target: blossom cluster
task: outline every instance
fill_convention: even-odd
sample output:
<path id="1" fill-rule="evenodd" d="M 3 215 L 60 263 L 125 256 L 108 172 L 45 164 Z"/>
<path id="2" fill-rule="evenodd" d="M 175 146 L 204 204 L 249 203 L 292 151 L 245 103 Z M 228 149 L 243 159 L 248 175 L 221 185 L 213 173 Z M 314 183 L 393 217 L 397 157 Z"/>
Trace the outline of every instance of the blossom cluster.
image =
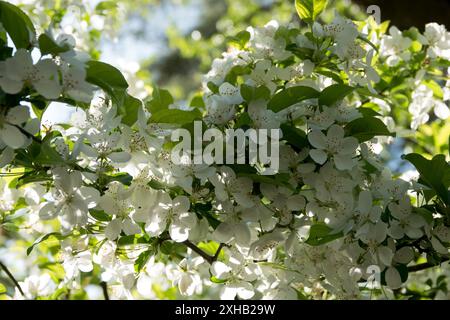
<path id="1" fill-rule="evenodd" d="M 128 84 L 112 67 L 94 64 L 74 49 L 73 37 L 62 35 L 55 40 L 52 52 L 37 54 L 38 48 L 17 48 L 11 56 L 0 62 L 0 85 L 2 92 L 0 111 L 0 161 L 4 175 L 19 176 L 11 181 L 2 178 L 1 216 L 15 219 L 41 237 L 28 250 L 37 250 L 41 243 L 53 238 L 58 241 L 58 262 L 64 270 L 56 283 L 46 274 L 29 276 L 15 293 L 16 298 L 34 298 L 52 295 L 64 288 L 81 289 L 81 278 L 92 277 L 105 284 L 114 298 L 158 298 L 157 292 L 168 291 L 175 285 L 183 296 L 250 299 L 341 298 L 361 298 L 382 292 L 389 297 L 407 281 L 409 265 L 424 255 L 447 258 L 450 233 L 448 220 L 424 207 L 410 191 L 426 189 L 423 185 L 396 178 L 384 164 L 380 153 L 392 140 L 397 128 L 389 99 L 385 99 L 381 91 L 391 89 L 384 76 L 401 64 L 404 69 L 420 50 L 427 65 L 449 59 L 450 38 L 444 28 L 435 24 L 428 25 L 424 34 L 413 40 L 393 27 L 386 36 L 369 21 L 359 25 L 338 15 L 331 24 L 310 23 L 311 31 L 306 32 L 296 24 L 281 26 L 274 20 L 259 28 L 250 27 L 237 36 L 239 44 L 215 59 L 209 72 L 204 75 L 202 99 L 193 101 L 189 106 L 179 107 L 167 91 L 155 88 L 153 96 L 143 103 L 126 92 Z M 223 131 L 227 129 L 280 129 L 279 171 L 271 175 L 263 175 L 265 163 L 231 165 L 211 164 L 174 164 L 171 158 L 171 133 L 179 127 L 189 128 L 193 120 L 201 120 L 210 127 Z M 406 85 L 413 86 L 409 108 L 413 130 L 430 119 L 431 109 L 441 120 L 449 117 L 447 88 L 440 99 L 425 79 L 428 70 L 422 69 L 404 79 Z M 54 125 L 50 130 L 40 126 L 36 100 L 67 102 L 79 107 L 67 124 Z M 378 280 L 370 282 L 374 267 Z"/>

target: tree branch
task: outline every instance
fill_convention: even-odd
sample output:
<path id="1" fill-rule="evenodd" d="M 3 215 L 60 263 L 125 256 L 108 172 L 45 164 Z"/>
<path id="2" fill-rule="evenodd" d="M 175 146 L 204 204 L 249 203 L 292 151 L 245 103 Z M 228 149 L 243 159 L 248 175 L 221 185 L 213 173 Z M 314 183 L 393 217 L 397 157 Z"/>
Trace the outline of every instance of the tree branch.
<path id="1" fill-rule="evenodd" d="M 216 261 L 221 251 L 225 244 L 224 243 L 220 243 L 220 244 L 213 258 L 214 260 L 215 261 Z"/>
<path id="2" fill-rule="evenodd" d="M 100 281 L 100 285 L 102 289 L 105 301 L 106 300 L 110 300 L 108 292 L 108 290 L 106 282 L 102 281 L 101 283 Z"/>
<path id="3" fill-rule="evenodd" d="M 450 260 L 448 259 L 450 258 L 444 258 L 439 264 L 435 264 L 431 263 L 428 262 L 412 266 L 408 267 L 408 272 L 415 272 L 438 266 L 443 263 Z"/>
<path id="4" fill-rule="evenodd" d="M 215 261 L 216 261 L 224 245 L 225 244 L 221 243 L 220 244 L 214 256 L 211 256 L 199 248 L 194 244 L 188 240 L 187 240 L 182 243 L 184 244 L 193 251 L 195 252 L 202 257 L 210 264 L 211 264 Z"/>
<path id="5" fill-rule="evenodd" d="M 23 128 L 21 126 L 17 125 L 9 124 L 15 127 L 23 134 L 29 138 L 30 138 L 34 141 L 40 144 L 42 143 L 42 140 L 38 138 L 32 134 L 27 131 Z"/>
<path id="6" fill-rule="evenodd" d="M 23 296 L 25 297 L 25 295 L 20 285 L 17 280 L 16 280 L 12 274 L 4 264 L 0 261 L 0 267 L 7 275 L 11 280 L 22 295 Z"/>

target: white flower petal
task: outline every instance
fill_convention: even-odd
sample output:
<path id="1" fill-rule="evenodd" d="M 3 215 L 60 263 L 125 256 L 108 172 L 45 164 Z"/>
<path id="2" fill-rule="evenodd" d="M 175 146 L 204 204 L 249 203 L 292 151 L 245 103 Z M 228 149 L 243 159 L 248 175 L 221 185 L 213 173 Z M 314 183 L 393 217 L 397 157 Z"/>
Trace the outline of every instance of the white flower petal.
<path id="1" fill-rule="evenodd" d="M 125 234 L 130 235 L 138 234 L 141 232 L 141 228 L 129 218 L 125 218 L 122 223 L 122 227 Z"/>
<path id="2" fill-rule="evenodd" d="M 45 204 L 44 204 L 39 211 L 39 217 L 43 220 L 50 220 L 56 217 L 57 213 L 57 209 L 53 202 L 49 202 Z"/>
<path id="3" fill-rule="evenodd" d="M 107 157 L 112 161 L 118 163 L 123 163 L 127 162 L 131 159 L 131 155 L 129 153 L 125 152 L 111 152 Z"/>
<path id="4" fill-rule="evenodd" d="M 232 239 L 234 235 L 233 233 L 233 229 L 231 225 L 225 222 L 222 222 L 214 231 L 213 235 L 213 239 L 221 243 L 227 243 Z"/>
<path id="5" fill-rule="evenodd" d="M 218 279 L 224 280 L 228 278 L 232 269 L 224 263 L 219 261 L 214 261 L 210 268 L 212 275 Z"/>
<path id="6" fill-rule="evenodd" d="M 20 105 L 10 109 L 8 112 L 5 120 L 11 124 L 18 125 L 19 125 L 27 121 L 30 117 L 30 112 L 28 107 L 26 106 Z"/>
<path id="7" fill-rule="evenodd" d="M 395 289 L 399 288 L 402 284 L 401 278 L 400 274 L 396 268 L 390 267 L 389 267 L 386 272 L 385 275 L 385 279 L 387 284 L 390 288 Z"/>
<path id="8" fill-rule="evenodd" d="M 373 202 L 372 197 L 372 195 L 370 191 L 365 190 L 361 192 L 360 191 L 358 202 L 358 209 L 361 213 L 366 214 L 368 214 L 372 207 Z"/>
<path id="9" fill-rule="evenodd" d="M 342 139 L 344 136 L 344 130 L 341 126 L 334 124 L 328 130 L 327 134 L 327 138 L 340 139 Z"/>
<path id="10" fill-rule="evenodd" d="M 306 202 L 305 198 L 301 195 L 294 195 L 290 197 L 289 197 L 287 201 L 286 205 L 289 210 L 296 211 L 302 210 L 305 208 Z"/>
<path id="11" fill-rule="evenodd" d="M 314 147 L 318 149 L 325 149 L 326 147 L 326 138 L 324 134 L 319 130 L 312 130 L 308 135 L 308 140 L 311 144 Z"/>
<path id="12" fill-rule="evenodd" d="M 182 225 L 180 225 L 175 222 L 173 222 L 169 227 L 169 232 L 171 239 L 175 241 L 176 242 L 181 242 L 186 241 L 189 237 L 189 228 L 186 227 Z"/>
<path id="13" fill-rule="evenodd" d="M 327 154 L 322 150 L 317 149 L 313 149 L 311 150 L 310 150 L 309 154 L 313 160 L 317 163 L 322 165 L 323 164 L 327 161 Z"/>
<path id="14" fill-rule="evenodd" d="M 240 298 L 246 300 L 250 299 L 255 295 L 253 287 L 250 283 L 243 281 L 240 282 L 233 285 L 237 288 L 237 294 L 239 297 Z"/>
<path id="15" fill-rule="evenodd" d="M 338 151 L 340 153 L 338 154 L 343 154 L 347 155 L 349 154 L 353 154 L 359 144 L 357 139 L 353 137 L 346 137 L 348 138 L 344 138 L 342 145 L 342 149 Z"/>
<path id="16" fill-rule="evenodd" d="M 387 266 L 391 265 L 392 259 L 394 255 L 394 254 L 391 249 L 385 246 L 382 246 L 378 247 L 378 252 L 381 262 L 385 264 Z"/>
<path id="17" fill-rule="evenodd" d="M 346 155 L 334 155 L 333 159 L 337 169 L 342 170 L 349 170 L 353 168 L 355 164 L 355 163 L 354 159 L 350 156 Z"/>
<path id="18" fill-rule="evenodd" d="M 434 112 L 437 117 L 444 120 L 450 117 L 450 110 L 448 106 L 444 103 L 440 101 L 437 101 L 435 106 L 434 108 Z"/>
<path id="19" fill-rule="evenodd" d="M 396 251 L 394 258 L 395 261 L 403 264 L 407 264 L 414 259 L 414 252 L 412 248 L 407 246 L 405 246 Z"/>
<path id="20" fill-rule="evenodd" d="M 26 138 L 21 132 L 18 128 L 15 127 L 5 123 L 1 129 L 0 127 L 0 139 L 9 147 L 13 149 L 17 149 L 23 147 L 27 140 Z"/>
<path id="21" fill-rule="evenodd" d="M 105 229 L 105 236 L 110 240 L 115 240 L 120 235 L 122 228 L 122 221 L 119 219 L 115 219 L 110 222 L 109 223 Z"/>

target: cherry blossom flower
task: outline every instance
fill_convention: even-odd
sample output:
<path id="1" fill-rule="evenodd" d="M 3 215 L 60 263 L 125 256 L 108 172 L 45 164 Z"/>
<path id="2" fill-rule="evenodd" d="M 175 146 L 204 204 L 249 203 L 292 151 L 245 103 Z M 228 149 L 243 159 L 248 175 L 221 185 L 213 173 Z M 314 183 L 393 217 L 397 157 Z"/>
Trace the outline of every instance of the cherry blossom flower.
<path id="1" fill-rule="evenodd" d="M 313 130 L 308 135 L 308 140 L 315 149 L 311 149 L 309 154 L 317 164 L 323 164 L 327 161 L 328 157 L 332 157 L 337 169 L 342 170 L 350 170 L 355 164 L 353 157 L 355 151 L 358 146 L 358 140 L 353 137 L 344 137 L 344 132 L 343 128 L 337 125 L 333 125 L 328 129 L 326 137 L 320 130 Z"/>

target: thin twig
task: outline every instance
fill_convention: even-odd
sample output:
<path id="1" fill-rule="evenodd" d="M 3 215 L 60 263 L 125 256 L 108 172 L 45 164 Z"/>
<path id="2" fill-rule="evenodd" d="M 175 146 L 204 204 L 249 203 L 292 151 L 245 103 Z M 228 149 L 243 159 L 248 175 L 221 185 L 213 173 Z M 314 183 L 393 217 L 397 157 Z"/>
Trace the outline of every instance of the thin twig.
<path id="1" fill-rule="evenodd" d="M 18 125 L 12 125 L 15 127 L 23 134 L 29 138 L 30 138 L 34 141 L 40 144 L 42 143 L 42 140 L 38 138 L 32 134 L 25 130 L 25 129 Z"/>
<path id="2" fill-rule="evenodd" d="M 206 260 L 209 264 L 211 264 L 217 260 L 220 253 L 222 249 L 225 245 L 224 243 L 220 243 L 220 244 L 217 250 L 214 255 L 215 256 L 212 256 L 208 254 L 199 248 L 194 244 L 188 240 L 187 240 L 183 242 L 187 247 L 191 249 Z"/>
<path id="3" fill-rule="evenodd" d="M 0 267 L 7 275 L 11 280 L 22 295 L 23 296 L 25 297 L 25 295 L 20 285 L 17 280 L 16 280 L 12 274 L 4 264 L 0 261 Z"/>
<path id="4" fill-rule="evenodd" d="M 220 243 L 220 244 L 213 258 L 214 261 L 216 261 L 221 251 L 225 244 L 224 243 Z"/>
<path id="5" fill-rule="evenodd" d="M 412 266 L 408 267 L 408 272 L 415 272 L 438 266 L 443 263 L 450 260 L 448 259 L 450 258 L 444 258 L 439 264 L 435 264 L 431 263 L 428 262 Z"/>
<path id="6" fill-rule="evenodd" d="M 110 300 L 109 297 L 108 290 L 106 282 L 102 281 L 101 283 L 100 281 L 100 285 L 102 288 L 103 293 L 105 301 L 106 300 Z"/>
<path id="7" fill-rule="evenodd" d="M 208 254 L 199 248 L 194 244 L 188 240 L 187 240 L 183 242 L 186 246 L 198 254 L 202 257 L 210 264 L 211 264 L 215 261 L 213 256 L 208 255 Z"/>

